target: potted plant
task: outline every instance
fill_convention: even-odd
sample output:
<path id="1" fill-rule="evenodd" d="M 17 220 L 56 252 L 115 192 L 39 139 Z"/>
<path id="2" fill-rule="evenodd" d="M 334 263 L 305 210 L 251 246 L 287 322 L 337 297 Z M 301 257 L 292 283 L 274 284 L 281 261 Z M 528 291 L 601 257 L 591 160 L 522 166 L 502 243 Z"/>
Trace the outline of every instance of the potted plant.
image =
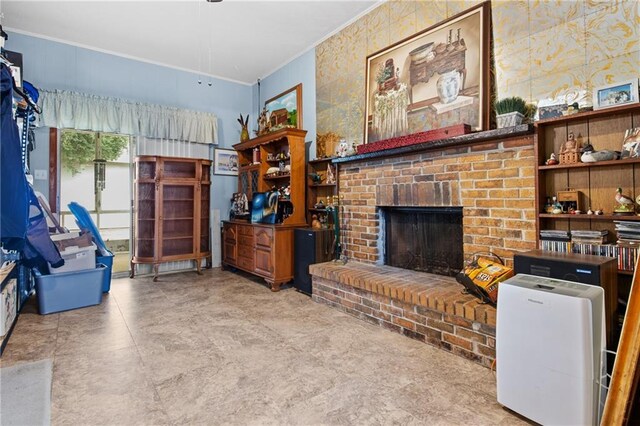
<path id="1" fill-rule="evenodd" d="M 511 97 L 502 99 L 496 102 L 495 105 L 497 124 L 497 128 L 502 128 L 514 126 L 521 124 L 528 111 L 526 101 L 519 97 Z"/>

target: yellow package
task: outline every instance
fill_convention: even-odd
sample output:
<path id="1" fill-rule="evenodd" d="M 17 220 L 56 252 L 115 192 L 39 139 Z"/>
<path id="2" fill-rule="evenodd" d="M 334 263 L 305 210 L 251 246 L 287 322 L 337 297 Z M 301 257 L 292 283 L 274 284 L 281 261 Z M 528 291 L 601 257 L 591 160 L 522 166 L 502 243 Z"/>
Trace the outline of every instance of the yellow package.
<path id="1" fill-rule="evenodd" d="M 503 281 L 513 276 L 513 269 L 484 257 L 479 257 L 475 262 L 465 268 L 465 274 L 471 279 L 474 284 L 484 290 L 490 299 L 495 303 L 497 302 L 498 292 L 498 284 Z"/>

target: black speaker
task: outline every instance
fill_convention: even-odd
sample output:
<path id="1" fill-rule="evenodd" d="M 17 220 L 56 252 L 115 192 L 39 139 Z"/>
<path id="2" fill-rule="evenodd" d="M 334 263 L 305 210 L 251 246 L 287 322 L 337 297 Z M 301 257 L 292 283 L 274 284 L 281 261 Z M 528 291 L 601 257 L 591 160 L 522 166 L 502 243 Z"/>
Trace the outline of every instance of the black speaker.
<path id="1" fill-rule="evenodd" d="M 329 261 L 333 259 L 333 238 L 334 234 L 333 230 L 327 229 L 300 228 L 294 230 L 294 287 L 300 291 L 309 295 L 312 293 L 312 284 L 311 277 L 309 273 L 309 265 Z"/>
<path id="2" fill-rule="evenodd" d="M 581 254 L 555 252 L 539 250 L 534 250 L 523 253 L 514 253 L 514 274 L 521 273 L 545 277 L 554 278 L 603 287 L 605 294 L 605 306 L 607 341 L 609 347 L 615 345 L 618 327 L 617 308 L 618 304 L 617 263 L 616 258 Z"/>

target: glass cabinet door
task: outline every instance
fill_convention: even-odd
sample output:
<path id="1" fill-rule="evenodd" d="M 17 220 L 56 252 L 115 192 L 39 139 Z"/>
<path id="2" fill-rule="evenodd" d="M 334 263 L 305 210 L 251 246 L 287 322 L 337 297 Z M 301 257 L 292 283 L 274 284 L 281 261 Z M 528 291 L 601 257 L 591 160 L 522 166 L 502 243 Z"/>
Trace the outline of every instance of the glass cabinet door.
<path id="1" fill-rule="evenodd" d="M 195 231 L 194 226 L 196 202 L 195 197 L 196 188 L 194 184 L 189 184 L 163 183 L 161 186 L 162 195 L 161 240 L 161 257 L 170 256 L 189 255 L 194 253 L 194 245 Z"/>

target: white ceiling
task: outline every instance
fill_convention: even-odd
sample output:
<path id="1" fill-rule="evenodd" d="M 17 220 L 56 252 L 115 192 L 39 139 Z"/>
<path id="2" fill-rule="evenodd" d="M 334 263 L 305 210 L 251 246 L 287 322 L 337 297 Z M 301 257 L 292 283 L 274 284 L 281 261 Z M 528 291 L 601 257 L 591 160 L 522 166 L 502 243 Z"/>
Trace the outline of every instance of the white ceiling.
<path id="1" fill-rule="evenodd" d="M 62 1 L 0 0 L 3 27 L 9 30 L 47 38 L 114 54 L 249 84 L 268 75 L 376 5 L 381 1 L 349 0 L 263 1 L 224 0 L 220 3 L 209 3 L 205 0 L 153 1 Z"/>

